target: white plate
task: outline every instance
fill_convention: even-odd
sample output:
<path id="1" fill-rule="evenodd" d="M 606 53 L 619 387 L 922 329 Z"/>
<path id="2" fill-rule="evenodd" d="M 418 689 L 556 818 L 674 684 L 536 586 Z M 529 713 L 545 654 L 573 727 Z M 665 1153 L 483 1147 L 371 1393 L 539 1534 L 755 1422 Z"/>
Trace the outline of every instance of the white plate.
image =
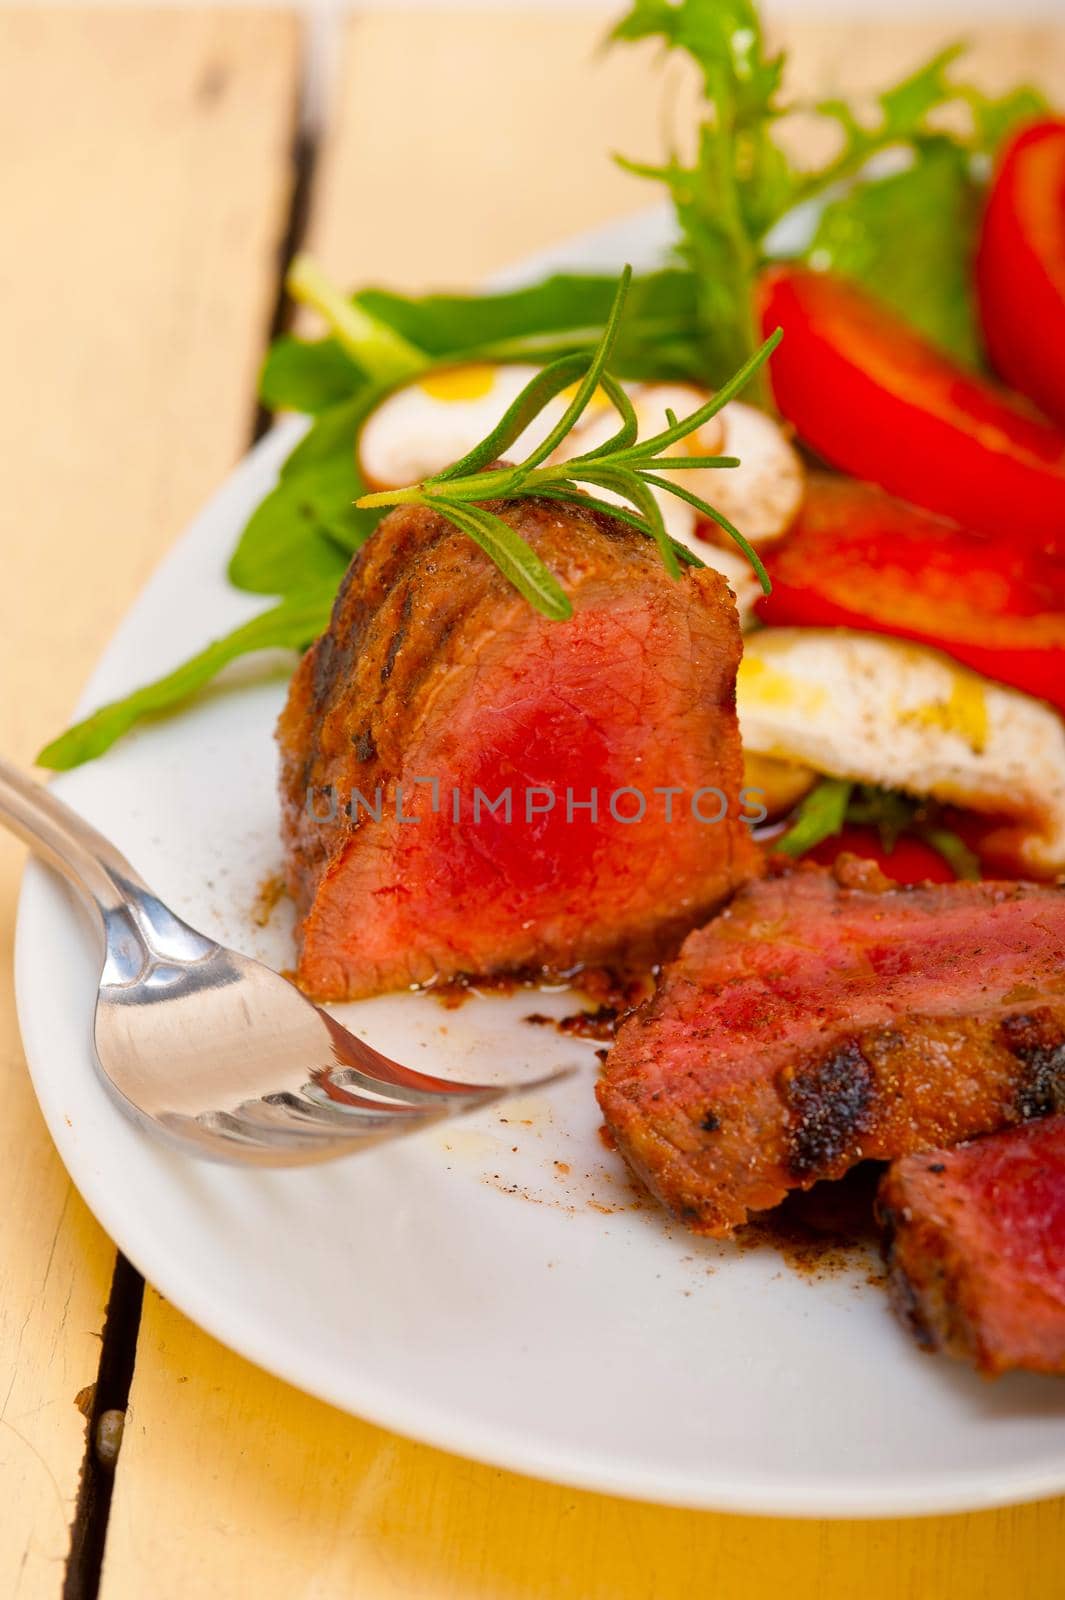
<path id="1" fill-rule="evenodd" d="M 138 1132 L 110 1104 L 91 1067 L 89 1028 L 95 973 L 93 939 L 66 892 L 44 868 L 31 863 L 21 901 L 17 948 L 18 1009 L 37 1095 L 60 1153 L 89 1207 L 141 1272 L 193 1320 L 253 1361 L 339 1407 L 446 1449 L 559 1482 L 685 1506 L 817 1515 L 943 1512 L 1048 1495 L 1065 1488 L 1065 1384 L 1017 1375 L 991 1384 L 909 1345 L 862 1261 L 830 1276 L 801 1277 L 773 1251 L 696 1240 L 635 1199 L 619 1159 L 599 1141 L 593 1048 L 521 1020 L 530 1010 L 573 1010 L 566 995 L 476 999 L 450 1013 L 426 996 L 390 997 L 340 1009 L 348 1023 L 400 1058 L 463 1076 L 513 1075 L 579 1058 L 579 1078 L 547 1095 L 327 1167 L 267 1174 L 218 1168 L 170 1153 Z M 272 725 L 284 693 L 282 662 L 275 677 L 208 694 L 190 712 L 139 730 L 101 760 L 62 779 L 59 792 L 118 842 L 157 890 L 194 924 L 281 967 L 292 960 L 283 914 L 262 930 L 251 919 L 259 884 L 279 866 Z M 88 687 L 82 711 L 157 675 L 261 604 L 226 587 L 223 566 L 246 515 L 268 487 L 297 430 L 289 423 L 254 450 L 184 537 L 133 607 Z M 612 266 L 627 258 L 646 263 L 661 248 L 663 226 L 643 218 L 555 253 L 550 265 Z"/>

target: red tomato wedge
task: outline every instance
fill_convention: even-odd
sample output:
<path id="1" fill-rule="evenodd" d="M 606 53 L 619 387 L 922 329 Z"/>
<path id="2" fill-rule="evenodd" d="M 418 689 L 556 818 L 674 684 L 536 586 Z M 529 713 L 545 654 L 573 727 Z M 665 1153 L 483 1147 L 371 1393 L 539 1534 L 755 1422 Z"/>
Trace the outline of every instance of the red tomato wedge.
<path id="1" fill-rule="evenodd" d="M 774 589 L 757 604 L 762 620 L 777 625 L 841 626 L 902 637 L 935 646 L 985 676 L 1044 699 L 1065 712 L 1065 559 L 1043 556 L 1013 539 L 976 534 L 894 499 L 873 486 L 842 478 L 813 474 L 798 519 L 784 540 L 762 550 Z"/>
<path id="2" fill-rule="evenodd" d="M 885 849 L 875 828 L 862 826 L 845 826 L 839 834 L 826 839 L 808 851 L 803 859 L 830 866 L 839 854 L 847 852 L 876 863 L 886 876 L 904 884 L 913 884 L 926 881 L 942 883 L 955 881 L 955 873 L 943 857 L 929 845 L 911 835 L 901 835 L 890 852 Z"/>
<path id="3" fill-rule="evenodd" d="M 1006 146 L 994 177 L 982 226 L 976 266 L 976 280 L 985 341 L 994 365 L 1002 377 L 1033 400 L 1060 425 L 1065 428 L 1065 119 L 1049 118 L 1023 128 Z"/>
<path id="4" fill-rule="evenodd" d="M 852 285 L 828 274 L 790 266 L 771 269 L 762 281 L 760 313 L 767 334 L 780 325 L 785 337 L 769 363 L 776 403 L 806 443 L 832 465 L 979 531 L 1006 536 L 1040 550 L 1065 552 L 1065 435 L 1003 390 L 956 367 L 889 310 Z"/>

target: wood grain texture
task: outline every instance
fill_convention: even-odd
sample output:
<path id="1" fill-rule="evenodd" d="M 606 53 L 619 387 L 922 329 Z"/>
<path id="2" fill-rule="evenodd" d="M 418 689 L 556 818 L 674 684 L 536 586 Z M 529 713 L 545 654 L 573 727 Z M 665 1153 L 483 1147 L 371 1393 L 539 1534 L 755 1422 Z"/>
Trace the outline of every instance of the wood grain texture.
<path id="1" fill-rule="evenodd" d="M 292 1600 L 650 1600 L 709 1594 L 743 1600 L 785 1591 L 796 1600 L 933 1600 L 950 1593 L 971 1600 L 1046 1600 L 1065 1556 L 1065 1501 L 976 1516 L 902 1522 L 806 1523 L 673 1512 L 539 1484 L 443 1455 L 333 1412 L 225 1351 L 149 1292 L 105 1562 L 102 1600 L 138 1600 L 147 1574 L 157 1600 L 209 1594 L 216 1600 Z M 457 12 L 358 17 L 349 26 L 334 83 L 333 113 L 313 197 L 310 243 L 344 281 L 376 279 L 414 287 L 469 283 L 517 256 L 648 202 L 647 186 L 611 167 L 610 148 L 651 156 L 660 148 L 661 110 L 649 50 L 593 59 L 608 13 L 476 14 Z M 862 89 L 916 61 L 945 35 L 942 26 L 889 29 L 791 28 L 798 82 L 820 92 L 846 79 Z M 1002 82 L 1033 75 L 1065 89 L 1065 33 L 1011 28 L 980 44 L 980 70 Z M 689 93 L 681 75 L 670 75 L 670 97 Z"/>
<path id="2" fill-rule="evenodd" d="M 0 589 L 0 750 L 27 765 L 40 744 L 63 725 L 95 659 L 151 568 L 194 509 L 246 447 L 252 416 L 252 388 L 275 293 L 275 257 L 288 199 L 288 159 L 298 79 L 298 35 L 283 16 L 0 11 L 0 208 L 5 232 L 0 264 L 0 433 L 4 437 L 3 574 Z M 26 1075 L 14 1011 L 10 952 L 21 852 L 5 835 L 0 837 L 0 1068 L 4 1109 L 0 1140 L 0 1595 L 58 1597 L 86 1437 L 75 1395 L 95 1379 L 114 1251 L 75 1193 L 44 1130 Z"/>
<path id="3" fill-rule="evenodd" d="M 271 1378 L 219 1346 L 149 1291 L 104 1572 L 103 1600 L 139 1600 L 148 1574 L 153 1600 L 208 1596 L 213 1600 L 348 1600 L 666 1600 L 761 1600 L 781 1593 L 798 1600 L 1052 1600 L 1065 1546 L 1065 1501 L 987 1514 L 911 1521 L 801 1522 L 673 1511 L 560 1488 L 454 1458 L 353 1420 Z"/>

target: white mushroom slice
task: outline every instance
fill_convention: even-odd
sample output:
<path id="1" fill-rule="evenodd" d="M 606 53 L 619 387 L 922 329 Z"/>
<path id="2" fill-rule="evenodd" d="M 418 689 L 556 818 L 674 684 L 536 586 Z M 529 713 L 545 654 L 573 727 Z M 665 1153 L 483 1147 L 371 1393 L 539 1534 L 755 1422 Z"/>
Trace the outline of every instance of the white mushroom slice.
<path id="1" fill-rule="evenodd" d="M 765 628 L 748 636 L 738 676 L 737 703 L 744 747 L 755 754 L 803 764 L 824 774 L 870 783 L 1014 821 L 1016 846 L 1023 867 L 1044 875 L 1065 870 L 1065 724 L 1052 708 L 1018 691 L 994 684 L 923 645 L 841 629 Z"/>
<path id="2" fill-rule="evenodd" d="M 519 393 L 539 369 L 528 365 L 469 364 L 430 372 L 388 395 L 364 423 L 357 444 L 358 464 L 367 486 L 374 490 L 404 487 L 442 470 L 466 454 L 490 432 Z M 563 414 L 568 399 L 563 395 L 550 402 L 506 454 L 516 460 L 543 439 Z"/>
<path id="3" fill-rule="evenodd" d="M 740 458 L 736 468 L 671 471 L 668 476 L 721 511 L 754 545 L 770 542 L 787 531 L 799 509 L 805 488 L 802 461 L 781 426 L 767 414 L 742 402 L 732 401 L 698 431 L 665 452 L 671 456 L 720 455 Z M 637 416 L 640 439 L 646 439 L 666 428 L 668 411 L 683 419 L 711 399 L 711 392 L 691 385 L 646 383 L 626 385 Z M 618 425 L 611 409 L 580 424 L 551 459 L 568 460 L 606 441 Z M 671 533 L 687 542 L 684 532 L 702 521 L 696 512 L 665 492 L 657 492 Z"/>

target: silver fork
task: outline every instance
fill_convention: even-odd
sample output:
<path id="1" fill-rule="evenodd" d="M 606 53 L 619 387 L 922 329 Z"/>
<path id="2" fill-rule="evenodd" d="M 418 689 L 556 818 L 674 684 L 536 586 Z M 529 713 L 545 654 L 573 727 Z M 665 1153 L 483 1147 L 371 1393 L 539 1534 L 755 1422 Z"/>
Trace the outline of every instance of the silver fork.
<path id="1" fill-rule="evenodd" d="M 570 1068 L 522 1083 L 494 1086 L 455 1082 L 420 1073 L 389 1059 L 358 1039 L 277 973 L 199 933 L 163 904 L 112 844 L 56 796 L 0 759 L 0 820 L 79 890 L 94 909 L 103 931 L 104 956 L 93 1028 L 96 1065 L 112 1098 L 136 1123 L 188 1152 L 238 1165 L 289 1166 L 329 1160 L 566 1077 Z"/>

